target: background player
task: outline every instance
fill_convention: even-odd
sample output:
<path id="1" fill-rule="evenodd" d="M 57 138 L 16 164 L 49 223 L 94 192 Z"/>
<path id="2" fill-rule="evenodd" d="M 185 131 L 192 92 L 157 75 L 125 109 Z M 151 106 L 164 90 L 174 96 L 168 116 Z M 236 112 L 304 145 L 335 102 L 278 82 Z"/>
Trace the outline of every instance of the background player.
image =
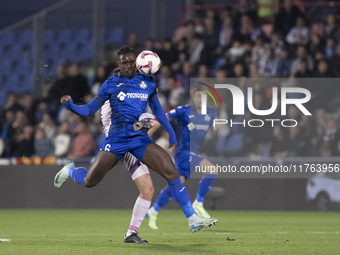
<path id="1" fill-rule="evenodd" d="M 217 172 L 215 167 L 209 160 L 205 159 L 199 155 L 200 148 L 204 138 L 209 128 L 213 126 L 213 121 L 216 117 L 215 109 L 207 108 L 207 115 L 201 115 L 201 98 L 204 91 L 197 89 L 193 91 L 192 101 L 192 105 L 180 106 L 167 113 L 168 121 L 177 120 L 177 133 L 178 144 L 174 154 L 176 166 L 179 171 L 182 184 L 189 178 L 191 171 L 195 169 L 195 166 L 199 166 L 203 169 L 210 169 L 210 172 L 203 177 L 200 181 L 198 191 L 193 206 L 196 213 L 199 217 L 206 218 L 210 218 L 210 216 L 204 208 L 203 205 L 203 201 L 209 190 L 213 182 L 216 180 Z M 160 193 L 156 202 L 148 212 L 146 216 L 149 220 L 149 226 L 153 229 L 158 229 L 156 223 L 157 215 L 161 208 L 165 206 L 169 202 L 172 197 L 169 186 L 166 186 Z M 214 137 L 216 141 L 219 139 L 219 126 L 216 125 L 213 129 L 214 133 Z"/>
<path id="2" fill-rule="evenodd" d="M 108 136 L 101 146 L 101 150 L 88 170 L 82 167 L 76 168 L 71 164 L 66 164 L 57 174 L 54 182 L 61 186 L 70 177 L 76 182 L 82 184 L 88 188 L 96 186 L 104 177 L 110 169 L 114 167 L 124 156 L 126 152 L 131 152 L 137 159 L 162 176 L 168 181 L 169 190 L 176 201 L 181 207 L 189 222 L 189 229 L 193 232 L 199 231 L 202 228 L 210 227 L 216 223 L 217 219 L 204 219 L 197 217 L 191 204 L 189 195 L 179 178 L 179 174 L 170 157 L 162 148 L 154 143 L 147 134 L 145 130 L 134 131 L 133 124 L 137 122 L 140 115 L 145 112 L 148 103 L 153 113 L 159 122 L 169 134 L 170 147 L 174 147 L 176 143 L 176 137 L 174 132 L 157 97 L 156 86 L 152 77 L 138 73 L 136 68 L 134 50 L 128 47 L 120 49 L 118 53 L 119 58 L 118 65 L 120 69 L 120 73 L 109 78 L 101 87 L 97 95 L 91 102 L 86 105 L 80 106 L 74 105 L 71 97 L 66 95 L 61 98 L 61 103 L 65 104 L 66 108 L 77 114 L 84 116 L 88 116 L 93 114 L 100 109 L 106 100 L 110 100 L 110 106 L 112 110 L 111 123 Z"/>

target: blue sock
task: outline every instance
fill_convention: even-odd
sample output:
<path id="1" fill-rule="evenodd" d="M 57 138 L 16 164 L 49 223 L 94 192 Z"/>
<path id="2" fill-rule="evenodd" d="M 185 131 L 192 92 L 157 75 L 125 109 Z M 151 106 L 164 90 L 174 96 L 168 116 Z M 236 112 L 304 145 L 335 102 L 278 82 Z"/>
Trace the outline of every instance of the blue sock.
<path id="1" fill-rule="evenodd" d="M 84 179 L 88 171 L 85 168 L 81 167 L 77 168 L 75 167 L 71 167 L 69 170 L 69 176 L 76 182 L 80 184 L 84 184 Z"/>
<path id="2" fill-rule="evenodd" d="M 160 193 L 156 202 L 153 206 L 156 212 L 159 212 L 161 208 L 162 208 L 169 202 L 172 197 L 172 195 L 168 185 L 160 192 Z"/>
<path id="3" fill-rule="evenodd" d="M 187 218 L 191 217 L 195 213 L 191 203 L 189 195 L 186 189 L 182 183 L 181 182 L 180 178 L 177 179 L 171 182 L 168 182 L 168 185 L 172 195 L 177 203 L 181 206 L 182 210 Z"/>
<path id="4" fill-rule="evenodd" d="M 200 181 L 198 190 L 196 198 L 197 201 L 203 203 L 203 201 L 205 197 L 209 191 L 213 182 L 216 180 L 217 175 L 215 174 L 205 174 L 201 180 Z"/>

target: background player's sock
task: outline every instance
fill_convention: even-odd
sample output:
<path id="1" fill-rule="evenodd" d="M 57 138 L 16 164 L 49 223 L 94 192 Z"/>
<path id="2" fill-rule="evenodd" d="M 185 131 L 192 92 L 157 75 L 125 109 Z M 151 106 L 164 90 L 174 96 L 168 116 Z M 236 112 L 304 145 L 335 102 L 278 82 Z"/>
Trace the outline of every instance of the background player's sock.
<path id="1" fill-rule="evenodd" d="M 80 184 L 84 184 L 84 179 L 87 173 L 87 170 L 83 167 L 75 168 L 77 167 L 71 167 L 69 170 L 69 176 L 76 182 Z"/>
<path id="2" fill-rule="evenodd" d="M 133 210 L 129 228 L 126 235 L 127 236 L 132 235 L 130 234 L 136 231 L 137 231 L 141 224 L 151 204 L 151 201 L 146 200 L 139 197 L 138 197 L 135 203 Z"/>
<path id="3" fill-rule="evenodd" d="M 169 202 L 172 197 L 172 195 L 169 186 L 167 185 L 160 193 L 156 202 L 151 209 L 153 209 L 149 212 L 154 216 L 158 216 L 157 215 L 161 208 L 162 208 Z"/>
<path id="4" fill-rule="evenodd" d="M 208 193 L 213 182 L 216 180 L 217 176 L 216 174 L 205 174 L 201 180 L 200 181 L 198 190 L 197 194 L 196 199 L 194 202 L 194 205 L 202 205 L 204 199 L 207 194 Z"/>
<path id="5" fill-rule="evenodd" d="M 186 189 L 182 183 L 181 182 L 180 178 L 177 179 L 171 182 L 168 182 L 168 185 L 170 189 L 171 193 L 175 200 L 181 207 L 186 217 L 188 218 L 195 214 L 194 210 L 191 203 L 189 195 Z"/>

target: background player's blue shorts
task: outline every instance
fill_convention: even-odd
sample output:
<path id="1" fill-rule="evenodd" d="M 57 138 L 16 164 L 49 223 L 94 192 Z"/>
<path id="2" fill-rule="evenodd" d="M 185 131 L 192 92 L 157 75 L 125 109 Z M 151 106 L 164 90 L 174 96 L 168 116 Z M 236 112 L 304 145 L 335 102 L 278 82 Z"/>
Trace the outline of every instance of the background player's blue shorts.
<path id="1" fill-rule="evenodd" d="M 183 151 L 185 152 L 181 152 L 179 157 L 176 157 L 175 160 L 176 168 L 178 169 L 180 176 L 184 176 L 186 181 L 189 178 L 191 171 L 195 170 L 195 167 L 199 165 L 200 163 L 204 158 L 201 156 L 192 152 L 191 153 L 188 151 Z"/>
<path id="2" fill-rule="evenodd" d="M 131 138 L 122 138 L 115 136 L 111 136 L 109 135 L 102 144 L 100 150 L 104 151 L 108 151 L 114 153 L 120 161 L 123 159 L 126 152 L 129 152 L 135 156 L 138 160 L 142 162 L 143 156 L 147 146 L 152 143 L 154 143 L 146 133 L 144 134 L 146 135 L 138 135 Z"/>

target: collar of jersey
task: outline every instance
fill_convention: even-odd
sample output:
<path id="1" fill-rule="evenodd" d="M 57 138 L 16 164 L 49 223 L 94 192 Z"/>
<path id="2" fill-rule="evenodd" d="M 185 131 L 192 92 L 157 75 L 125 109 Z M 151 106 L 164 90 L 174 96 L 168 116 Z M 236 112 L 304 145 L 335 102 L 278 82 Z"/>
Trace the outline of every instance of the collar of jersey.
<path id="1" fill-rule="evenodd" d="M 122 75 L 120 71 L 117 75 L 117 77 L 121 78 L 122 77 L 126 77 Z M 141 74 L 142 73 L 137 70 L 136 76 Z M 131 78 L 132 80 L 135 76 L 132 78 Z"/>

